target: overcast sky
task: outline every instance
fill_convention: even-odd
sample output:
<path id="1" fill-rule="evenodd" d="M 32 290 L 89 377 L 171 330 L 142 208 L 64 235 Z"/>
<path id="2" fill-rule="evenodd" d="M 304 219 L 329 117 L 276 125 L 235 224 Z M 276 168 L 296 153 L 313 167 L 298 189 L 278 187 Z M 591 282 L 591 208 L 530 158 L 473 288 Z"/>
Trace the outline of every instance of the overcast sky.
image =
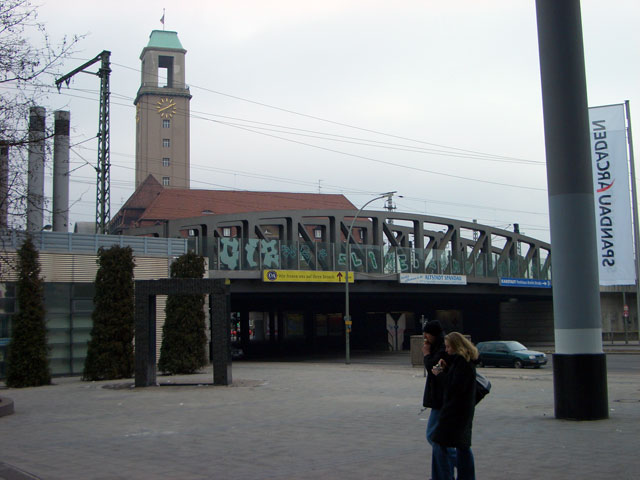
<path id="1" fill-rule="evenodd" d="M 105 50 L 111 51 L 111 211 L 113 215 L 134 190 L 135 114 L 133 103 L 140 81 L 140 55 L 153 29 L 162 29 L 160 19 L 166 7 L 165 29 L 176 31 L 187 53 L 186 78 L 191 90 L 191 188 L 343 193 L 358 207 L 380 193 L 396 189 L 404 198 L 395 199 L 399 211 L 450 217 L 510 229 L 519 222 L 524 233 L 547 241 L 549 237 L 543 126 L 535 9 L 534 0 L 377 1 L 371 0 L 261 0 L 157 2 L 149 0 L 100 2 L 96 1 L 42 0 L 39 17 L 54 40 L 69 34 L 88 34 L 59 73 L 66 73 Z M 636 0 L 582 1 L 582 13 L 589 102 L 590 106 L 630 101 L 632 117 L 640 125 L 639 24 L 640 5 Z M 99 78 L 80 74 L 60 96 L 53 88 L 46 106 L 51 117 L 55 108 L 71 110 L 73 145 L 97 135 Z M 71 188 L 71 224 L 95 219 L 95 171 L 82 160 L 96 165 L 97 140 L 73 146 Z M 382 199 L 368 208 L 382 210 Z"/>

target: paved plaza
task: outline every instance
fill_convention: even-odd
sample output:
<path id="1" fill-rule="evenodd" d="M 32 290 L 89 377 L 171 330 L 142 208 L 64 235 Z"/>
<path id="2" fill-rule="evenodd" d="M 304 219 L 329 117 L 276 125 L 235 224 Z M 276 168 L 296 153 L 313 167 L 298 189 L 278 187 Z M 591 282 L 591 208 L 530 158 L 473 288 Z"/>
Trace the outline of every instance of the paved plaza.
<path id="1" fill-rule="evenodd" d="M 409 366 L 409 355 L 354 356 L 351 366 L 332 359 L 298 362 L 236 362 L 233 366 L 233 387 L 211 387 L 212 370 L 194 376 L 158 377 L 159 382 L 172 382 L 174 386 L 132 388 L 132 381 L 81 382 L 79 378 L 57 378 L 51 386 L 21 389 L 0 389 L 0 395 L 15 400 L 15 414 L 0 418 L 0 480 L 140 479 L 363 479 L 422 480 L 429 477 L 430 449 L 424 437 L 428 410 L 419 414 L 424 384 L 423 369 Z M 538 370 L 482 368 L 493 383 L 492 393 L 477 406 L 472 439 L 478 479 L 636 479 L 640 470 L 640 372 L 608 375 L 610 420 L 580 422 L 554 419 L 552 369 L 548 367 Z"/>

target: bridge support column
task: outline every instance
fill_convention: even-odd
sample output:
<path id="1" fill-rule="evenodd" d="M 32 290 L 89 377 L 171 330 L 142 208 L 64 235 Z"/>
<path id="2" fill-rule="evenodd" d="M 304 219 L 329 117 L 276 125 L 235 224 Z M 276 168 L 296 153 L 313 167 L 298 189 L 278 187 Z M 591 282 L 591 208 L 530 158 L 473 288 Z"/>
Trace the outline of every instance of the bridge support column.
<path id="1" fill-rule="evenodd" d="M 608 419 L 606 359 L 602 349 L 602 337 L 595 223 L 585 70 L 579 0 L 537 0 L 536 4 L 543 103 L 552 253 L 553 293 L 556 353 L 553 357 L 555 412 L 556 418 L 583 420 Z"/>

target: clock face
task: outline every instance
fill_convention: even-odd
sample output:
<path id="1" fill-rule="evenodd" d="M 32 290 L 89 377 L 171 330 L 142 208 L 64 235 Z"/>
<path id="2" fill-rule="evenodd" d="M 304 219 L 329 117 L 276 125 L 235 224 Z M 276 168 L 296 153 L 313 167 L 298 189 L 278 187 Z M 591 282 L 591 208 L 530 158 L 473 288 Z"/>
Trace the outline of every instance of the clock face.
<path id="1" fill-rule="evenodd" d="M 174 100 L 166 97 L 160 99 L 157 103 L 156 109 L 158 113 L 162 118 L 167 119 L 171 118 L 177 111 L 176 106 Z"/>

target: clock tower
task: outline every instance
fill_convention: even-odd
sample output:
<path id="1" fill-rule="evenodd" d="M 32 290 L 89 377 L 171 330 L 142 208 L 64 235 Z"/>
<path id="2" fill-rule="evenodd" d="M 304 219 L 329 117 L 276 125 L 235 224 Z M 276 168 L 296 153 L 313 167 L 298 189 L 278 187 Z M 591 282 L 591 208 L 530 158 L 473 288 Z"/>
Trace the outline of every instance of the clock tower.
<path id="1" fill-rule="evenodd" d="M 190 188 L 190 123 L 189 104 L 191 97 L 188 87 L 185 82 L 185 50 L 178 39 L 177 32 L 160 30 L 155 30 L 151 33 L 149 43 L 141 52 L 142 70 L 141 84 L 134 102 L 136 109 L 136 189 L 151 173 L 164 187 Z"/>

